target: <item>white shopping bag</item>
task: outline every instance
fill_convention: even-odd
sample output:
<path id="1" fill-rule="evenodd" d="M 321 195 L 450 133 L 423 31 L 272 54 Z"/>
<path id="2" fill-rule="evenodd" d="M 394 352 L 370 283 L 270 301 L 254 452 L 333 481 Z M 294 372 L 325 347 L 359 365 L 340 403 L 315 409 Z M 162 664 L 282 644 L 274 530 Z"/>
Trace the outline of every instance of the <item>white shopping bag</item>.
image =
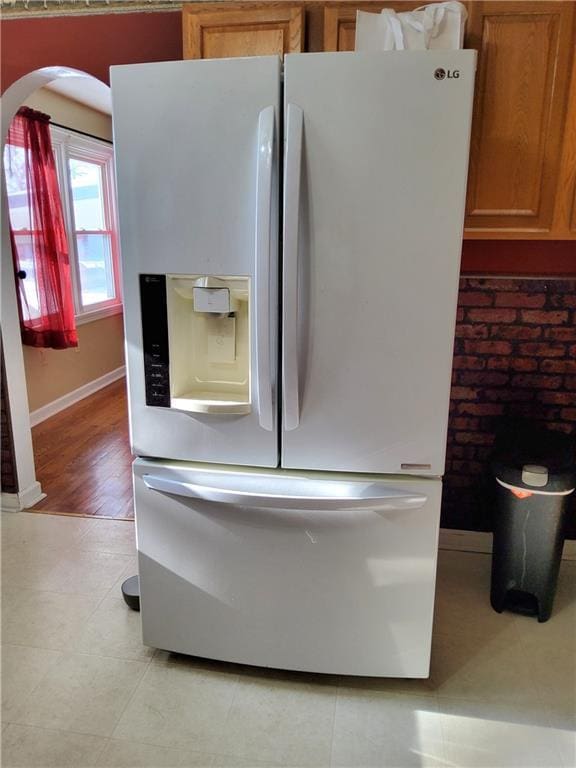
<path id="1" fill-rule="evenodd" d="M 409 12 L 397 13 L 390 9 L 385 9 L 379 14 L 357 11 L 355 51 L 450 49 L 459 49 L 463 47 L 465 24 L 467 13 L 463 3 L 453 1 L 426 5 Z"/>

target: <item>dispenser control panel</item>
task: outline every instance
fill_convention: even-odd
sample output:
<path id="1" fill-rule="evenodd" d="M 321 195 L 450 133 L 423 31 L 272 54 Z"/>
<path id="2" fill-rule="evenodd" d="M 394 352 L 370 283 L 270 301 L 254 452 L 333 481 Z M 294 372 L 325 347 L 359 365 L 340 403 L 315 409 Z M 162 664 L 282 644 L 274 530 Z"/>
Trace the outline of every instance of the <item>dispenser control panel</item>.
<path id="1" fill-rule="evenodd" d="M 167 314 L 166 276 L 158 274 L 140 274 L 140 283 L 145 385 L 146 404 L 150 406 L 170 407 L 169 348 Z"/>

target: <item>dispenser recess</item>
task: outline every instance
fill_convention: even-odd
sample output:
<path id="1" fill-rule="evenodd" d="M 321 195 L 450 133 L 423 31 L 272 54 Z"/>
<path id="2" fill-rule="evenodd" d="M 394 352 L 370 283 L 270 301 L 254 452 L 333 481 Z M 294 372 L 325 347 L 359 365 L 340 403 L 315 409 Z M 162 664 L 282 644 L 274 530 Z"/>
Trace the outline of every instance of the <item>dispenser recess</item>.
<path id="1" fill-rule="evenodd" d="M 194 413 L 221 414 L 245 414 L 251 412 L 250 359 L 250 278 L 243 276 L 167 275 L 140 275 L 145 356 L 146 398 L 147 405 L 157 405 Z"/>

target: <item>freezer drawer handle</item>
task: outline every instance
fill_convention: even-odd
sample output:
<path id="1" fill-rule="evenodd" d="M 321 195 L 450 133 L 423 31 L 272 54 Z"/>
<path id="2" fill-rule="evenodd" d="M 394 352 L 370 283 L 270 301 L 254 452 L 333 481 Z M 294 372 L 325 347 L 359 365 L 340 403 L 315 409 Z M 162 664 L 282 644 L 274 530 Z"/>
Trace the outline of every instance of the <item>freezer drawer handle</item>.
<path id="1" fill-rule="evenodd" d="M 255 280 L 256 367 L 259 421 L 261 427 L 269 431 L 273 429 L 273 417 L 270 344 L 270 278 L 273 157 L 275 114 L 274 106 L 269 106 L 260 111 L 258 124 L 256 182 L 256 205 Z"/>
<path id="2" fill-rule="evenodd" d="M 299 219 L 303 128 L 303 110 L 294 104 L 288 104 L 287 109 L 286 144 L 284 179 L 284 224 L 283 247 L 283 313 L 282 370 L 284 429 L 288 431 L 296 429 L 299 424 L 299 384 L 298 361 L 298 285 L 299 263 Z"/>
<path id="3" fill-rule="evenodd" d="M 416 509 L 424 506 L 427 500 L 425 495 L 415 493 L 409 494 L 391 490 L 368 496 L 338 495 L 306 495 L 295 493 L 278 493 L 246 491 L 238 488 L 232 489 L 199 483 L 193 483 L 145 474 L 143 480 L 147 488 L 174 495 L 192 498 L 204 501 L 241 506 L 303 510 L 391 510 Z M 346 484 L 337 483 L 341 487 Z"/>

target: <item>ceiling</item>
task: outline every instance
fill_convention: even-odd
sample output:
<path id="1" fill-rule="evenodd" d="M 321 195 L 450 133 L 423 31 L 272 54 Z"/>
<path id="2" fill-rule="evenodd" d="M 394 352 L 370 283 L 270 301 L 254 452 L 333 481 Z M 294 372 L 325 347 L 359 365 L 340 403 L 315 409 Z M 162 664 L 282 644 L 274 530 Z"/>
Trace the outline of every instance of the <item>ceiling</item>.
<path id="1" fill-rule="evenodd" d="M 86 77 L 80 77 L 60 78 L 45 87 L 50 90 L 108 115 L 111 115 L 111 101 L 110 88 L 100 81 L 93 77 L 88 76 Z"/>

